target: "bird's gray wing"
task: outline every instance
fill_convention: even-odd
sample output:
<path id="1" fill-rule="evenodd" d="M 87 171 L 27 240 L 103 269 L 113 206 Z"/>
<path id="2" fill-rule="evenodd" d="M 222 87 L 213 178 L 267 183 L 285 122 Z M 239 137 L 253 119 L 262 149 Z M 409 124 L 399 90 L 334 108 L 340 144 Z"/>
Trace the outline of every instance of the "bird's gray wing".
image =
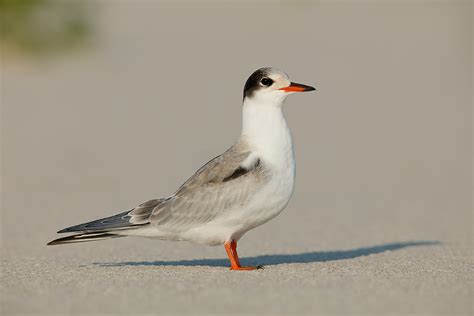
<path id="1" fill-rule="evenodd" d="M 206 222 L 211 220 L 221 213 L 245 203 L 264 183 L 266 173 L 260 160 L 255 157 L 249 161 L 250 153 L 241 142 L 235 145 L 221 155 L 211 160 L 201 168 L 188 180 L 181 186 L 175 194 L 167 198 L 150 200 L 130 210 L 108 217 L 88 222 L 62 229 L 58 233 L 80 232 L 85 233 L 106 232 L 116 230 L 128 229 L 150 224 L 158 226 L 165 226 L 169 229 L 174 231 L 188 228 L 197 224 Z"/>
<path id="2" fill-rule="evenodd" d="M 66 228 L 57 232 L 59 233 L 80 232 L 99 232 L 133 228 L 137 226 L 146 225 L 150 223 L 150 217 L 154 208 L 163 203 L 167 199 L 153 199 L 141 204 L 135 208 L 112 216 L 92 221 Z"/>
<path id="3" fill-rule="evenodd" d="M 201 168 L 179 188 L 177 192 L 165 202 L 154 209 L 150 219 L 151 225 L 172 232 L 179 232 L 208 222 L 230 210 L 239 208 L 247 203 L 264 185 L 268 181 L 269 175 L 259 157 L 254 157 L 244 144 L 238 143 L 221 155 L 211 160 Z"/>

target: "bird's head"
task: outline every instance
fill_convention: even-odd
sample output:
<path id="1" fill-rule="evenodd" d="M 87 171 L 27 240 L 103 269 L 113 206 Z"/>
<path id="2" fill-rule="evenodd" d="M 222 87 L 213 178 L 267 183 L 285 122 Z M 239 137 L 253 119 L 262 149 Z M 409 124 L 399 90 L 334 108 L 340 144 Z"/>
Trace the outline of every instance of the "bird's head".
<path id="1" fill-rule="evenodd" d="M 268 68 L 261 68 L 255 71 L 247 80 L 244 87 L 244 101 L 249 100 L 253 101 L 252 103 L 275 105 L 281 105 L 288 95 L 294 93 L 312 91 L 316 89 L 310 86 L 292 82 L 289 79 L 288 75 L 279 69 L 266 67 Z"/>

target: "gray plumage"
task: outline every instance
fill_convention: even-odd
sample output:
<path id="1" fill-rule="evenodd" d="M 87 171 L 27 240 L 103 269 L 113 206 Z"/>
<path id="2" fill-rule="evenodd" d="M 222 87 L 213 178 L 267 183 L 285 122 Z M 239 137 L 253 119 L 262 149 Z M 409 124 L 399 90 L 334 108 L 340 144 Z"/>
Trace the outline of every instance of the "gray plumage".
<path id="1" fill-rule="evenodd" d="M 229 210 L 241 207 L 250 200 L 253 196 L 269 179 L 269 174 L 265 170 L 263 163 L 258 157 L 251 157 L 251 152 L 247 147 L 245 141 L 241 140 L 221 155 L 217 156 L 202 167 L 190 178 L 170 197 L 150 200 L 129 211 L 123 212 L 116 215 L 69 227 L 59 231 L 58 233 L 79 233 L 81 234 L 55 240 L 50 245 L 68 242 L 75 242 L 96 240 L 120 235 L 121 231 L 142 228 L 150 225 L 157 228 L 166 234 L 175 235 L 194 227 L 209 222 Z M 96 234 L 97 238 L 83 238 L 87 236 Z M 98 232 L 105 233 L 97 236 Z"/>

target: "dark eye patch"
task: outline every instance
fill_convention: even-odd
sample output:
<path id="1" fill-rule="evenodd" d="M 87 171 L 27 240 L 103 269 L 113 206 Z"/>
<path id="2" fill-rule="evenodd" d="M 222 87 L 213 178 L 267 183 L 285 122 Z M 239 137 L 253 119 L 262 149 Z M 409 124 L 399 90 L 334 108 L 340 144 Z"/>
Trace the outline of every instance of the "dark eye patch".
<path id="1" fill-rule="evenodd" d="M 245 83 L 243 94 L 243 97 L 252 97 L 255 91 L 263 87 L 267 87 L 260 82 L 264 78 L 268 78 L 269 74 L 272 70 L 269 68 L 260 68 L 252 73 Z"/>
<path id="2" fill-rule="evenodd" d="M 273 80 L 269 78 L 265 78 L 261 79 L 261 84 L 265 86 L 271 86 L 273 84 Z"/>

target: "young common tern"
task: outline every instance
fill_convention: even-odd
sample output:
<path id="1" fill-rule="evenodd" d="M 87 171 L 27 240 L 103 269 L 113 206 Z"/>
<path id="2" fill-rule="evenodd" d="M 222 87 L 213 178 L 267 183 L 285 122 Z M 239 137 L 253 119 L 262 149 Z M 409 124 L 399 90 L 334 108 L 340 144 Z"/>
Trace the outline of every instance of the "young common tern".
<path id="1" fill-rule="evenodd" d="M 252 270 L 258 267 L 241 267 L 237 253 L 237 241 L 248 231 L 265 223 L 279 214 L 285 207 L 289 201 L 294 189 L 295 175 L 295 163 L 292 138 L 282 111 L 282 107 L 288 95 L 298 92 L 314 91 L 314 87 L 291 82 L 285 73 L 275 68 L 261 68 L 254 72 L 247 80 L 244 87 L 242 132 L 237 142 L 225 152 L 206 163 L 173 194 L 169 197 L 150 200 L 132 209 L 113 216 L 100 219 L 63 229 L 57 233 L 75 233 L 75 234 L 51 241 L 48 245 L 55 245 L 129 236 L 154 237 L 163 240 L 184 240 L 209 245 L 224 245 L 231 264 L 231 270 Z"/>

